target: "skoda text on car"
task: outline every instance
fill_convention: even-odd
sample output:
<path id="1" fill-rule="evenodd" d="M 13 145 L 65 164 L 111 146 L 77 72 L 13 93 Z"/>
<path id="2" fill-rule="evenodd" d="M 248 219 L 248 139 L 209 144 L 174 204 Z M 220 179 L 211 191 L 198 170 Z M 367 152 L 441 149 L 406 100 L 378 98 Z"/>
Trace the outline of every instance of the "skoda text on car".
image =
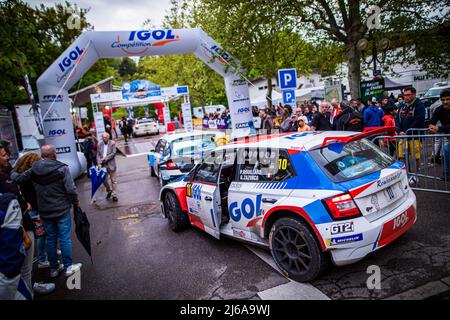
<path id="1" fill-rule="evenodd" d="M 137 119 L 135 123 L 133 129 L 133 136 L 136 137 L 138 136 L 150 134 L 150 135 L 155 134 L 159 134 L 159 124 L 155 121 L 152 119 Z"/>
<path id="2" fill-rule="evenodd" d="M 160 193 L 160 200 L 163 214 L 168 218 L 170 227 L 177 232 L 191 224 L 218 238 L 225 236 L 268 247 L 277 265 L 286 276 L 298 281 L 309 281 L 317 277 L 332 260 L 337 266 L 352 263 L 385 246 L 407 231 L 416 222 L 416 198 L 408 183 L 404 164 L 393 159 L 368 140 L 369 133 L 343 132 L 307 132 L 303 133 L 286 133 L 247 138 L 217 148 L 185 177 L 163 187 Z"/>
<path id="3" fill-rule="evenodd" d="M 149 152 L 148 158 L 151 176 L 159 177 L 161 186 L 177 178 L 186 174 L 203 158 L 204 154 L 213 150 L 216 146 L 215 139 L 224 136 L 224 133 L 217 132 L 193 131 L 194 132 L 175 133 L 167 134 L 160 138 L 156 144 L 155 149 Z"/>

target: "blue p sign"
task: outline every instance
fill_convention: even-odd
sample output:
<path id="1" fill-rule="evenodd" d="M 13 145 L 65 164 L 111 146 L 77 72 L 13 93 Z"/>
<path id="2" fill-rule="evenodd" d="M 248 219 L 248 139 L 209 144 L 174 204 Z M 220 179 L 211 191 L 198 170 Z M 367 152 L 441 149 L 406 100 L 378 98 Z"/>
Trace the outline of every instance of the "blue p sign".
<path id="1" fill-rule="evenodd" d="M 295 103 L 296 98 L 295 94 L 295 90 L 283 90 L 283 104 L 291 104 Z"/>
<path id="2" fill-rule="evenodd" d="M 281 89 L 286 89 L 295 88 L 297 87 L 297 83 L 296 78 L 297 80 L 296 68 L 291 68 L 293 69 L 284 69 L 278 70 L 279 82 L 279 84 Z"/>

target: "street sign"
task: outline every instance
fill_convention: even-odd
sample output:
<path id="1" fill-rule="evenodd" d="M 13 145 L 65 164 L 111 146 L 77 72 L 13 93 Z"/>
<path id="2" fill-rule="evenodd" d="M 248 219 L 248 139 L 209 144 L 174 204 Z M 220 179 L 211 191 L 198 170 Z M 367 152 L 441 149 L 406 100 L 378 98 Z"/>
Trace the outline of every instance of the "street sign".
<path id="1" fill-rule="evenodd" d="M 279 85 L 282 90 L 296 88 L 297 86 L 297 75 L 296 70 L 297 69 L 294 68 L 290 69 L 282 69 L 278 70 Z"/>
<path id="2" fill-rule="evenodd" d="M 371 100 L 373 96 L 374 97 L 378 100 L 382 98 L 385 88 L 385 86 L 384 79 L 377 79 L 379 80 L 363 81 L 360 83 L 361 95 L 362 102 L 365 103 L 369 100 Z"/>
<path id="3" fill-rule="evenodd" d="M 282 93 L 283 93 L 282 96 L 283 104 L 294 104 L 296 100 L 295 91 L 294 89 L 290 90 L 283 90 Z"/>

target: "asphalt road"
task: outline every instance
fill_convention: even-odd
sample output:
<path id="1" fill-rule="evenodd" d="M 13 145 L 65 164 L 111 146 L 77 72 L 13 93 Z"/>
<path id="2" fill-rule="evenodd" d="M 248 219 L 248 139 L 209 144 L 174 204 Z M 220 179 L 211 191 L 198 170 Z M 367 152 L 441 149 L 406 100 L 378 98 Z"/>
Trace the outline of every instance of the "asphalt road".
<path id="1" fill-rule="evenodd" d="M 218 240 L 194 228 L 176 234 L 170 230 L 166 221 L 161 215 L 158 200 L 159 185 L 156 179 L 150 177 L 146 155 L 131 157 L 118 156 L 118 190 L 119 202 L 115 203 L 105 199 L 105 191 L 102 187 L 98 192 L 96 204 L 90 204 L 90 181 L 85 177 L 78 179 L 77 184 L 83 209 L 88 213 L 91 225 L 91 241 L 93 249 L 93 264 L 73 235 L 74 262 L 83 262 L 80 290 L 68 290 L 63 275 L 56 279 L 57 289 L 53 294 L 37 298 L 40 299 L 260 299 L 264 290 L 274 289 L 275 295 L 269 297 L 283 297 L 283 290 L 293 284 L 241 243 L 228 239 Z M 331 299 L 382 299 L 390 297 L 405 297 L 396 295 L 426 286 L 431 287 L 431 291 L 446 278 L 450 277 L 450 197 L 444 194 L 417 192 L 418 204 L 418 221 L 412 229 L 392 244 L 356 264 L 339 268 L 333 267 L 319 279 L 312 282 L 313 286 Z M 382 274 L 381 290 L 369 290 L 366 285 L 367 275 L 366 270 L 369 265 L 379 265 Z M 36 270 L 36 281 L 50 281 L 48 269 Z M 262 250 L 261 257 L 270 262 L 270 256 Z M 290 298 L 296 298 L 296 286 Z M 138 140 L 147 143 L 148 139 Z"/>

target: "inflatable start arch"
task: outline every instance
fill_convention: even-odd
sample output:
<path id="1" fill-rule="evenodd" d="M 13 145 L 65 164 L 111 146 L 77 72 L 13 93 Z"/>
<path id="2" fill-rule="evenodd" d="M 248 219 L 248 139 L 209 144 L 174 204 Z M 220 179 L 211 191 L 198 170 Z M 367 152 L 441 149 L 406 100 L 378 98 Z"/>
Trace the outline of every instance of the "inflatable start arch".
<path id="1" fill-rule="evenodd" d="M 193 53 L 200 59 L 218 73 L 224 77 L 227 98 L 231 116 L 232 128 L 232 135 L 236 137 L 247 136 L 254 131 L 247 83 L 239 74 L 237 67 L 239 63 L 201 29 L 180 29 L 103 32 L 90 31 L 82 33 L 76 40 L 37 80 L 37 85 L 44 125 L 46 143 L 56 145 L 59 159 L 69 165 L 72 176 L 78 176 L 81 169 L 77 156 L 70 110 L 71 105 L 68 95 L 68 91 L 89 69 L 98 59 L 114 57 L 143 56 Z"/>

